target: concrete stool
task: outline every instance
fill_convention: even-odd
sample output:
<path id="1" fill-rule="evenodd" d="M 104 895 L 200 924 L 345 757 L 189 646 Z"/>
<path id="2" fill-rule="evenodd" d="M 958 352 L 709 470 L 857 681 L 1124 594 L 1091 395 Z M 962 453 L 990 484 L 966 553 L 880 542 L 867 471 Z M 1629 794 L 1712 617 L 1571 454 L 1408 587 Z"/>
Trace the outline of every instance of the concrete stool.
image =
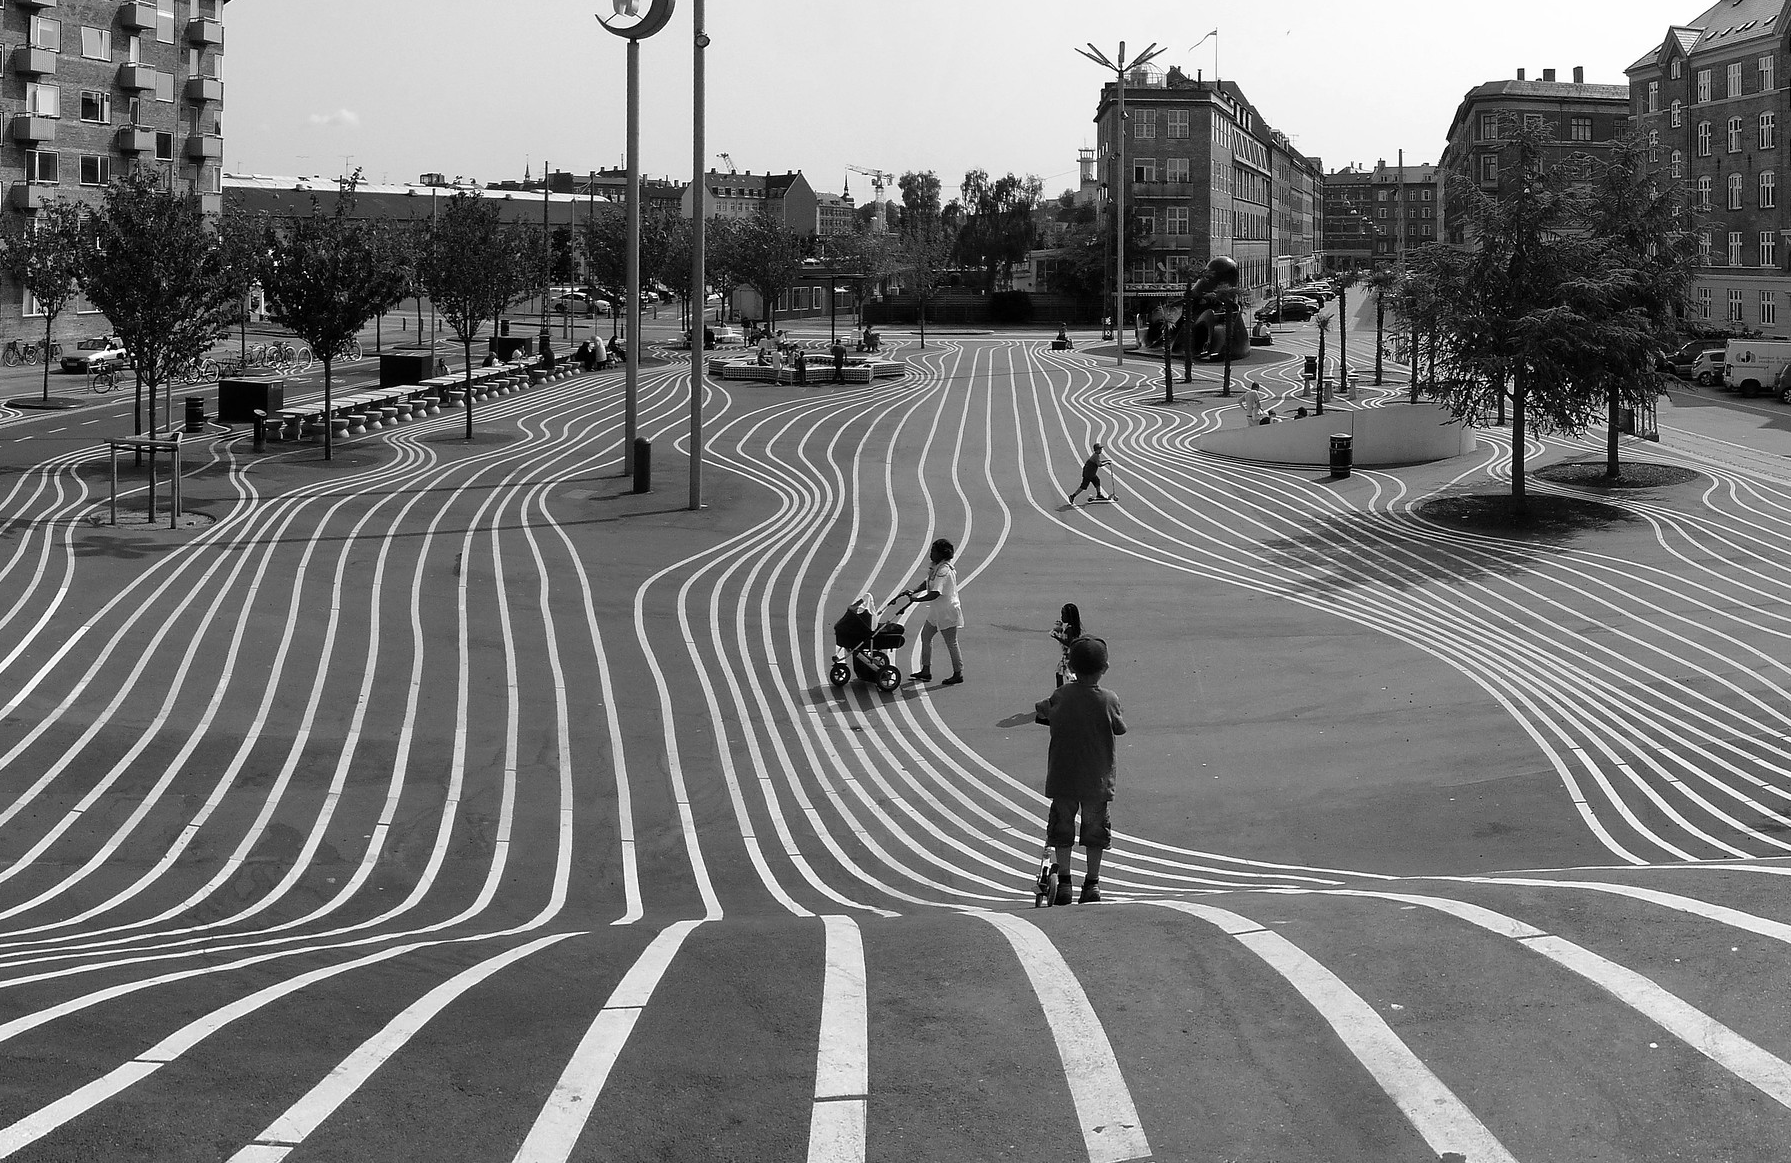
<path id="1" fill-rule="evenodd" d="M 464 392 L 460 389 L 447 389 L 442 394 L 443 407 L 450 409 L 462 407 Z"/>
<path id="2" fill-rule="evenodd" d="M 349 412 L 345 416 L 336 418 L 336 422 L 346 423 L 346 433 L 350 435 L 358 435 L 365 434 L 367 430 L 367 418 L 365 414 L 360 412 Z"/>
<path id="3" fill-rule="evenodd" d="M 380 405 L 378 410 L 383 427 L 395 427 L 400 419 L 400 409 L 394 404 Z"/>
<path id="4" fill-rule="evenodd" d="M 329 423 L 334 437 L 344 437 L 350 434 L 351 425 L 348 417 L 331 417 Z"/>
<path id="5" fill-rule="evenodd" d="M 417 397 L 415 402 L 420 413 L 426 415 L 438 415 L 441 410 L 440 397 L 433 395 L 422 395 Z"/>
<path id="6" fill-rule="evenodd" d="M 312 417 L 302 421 L 300 429 L 300 438 L 314 441 L 322 438 L 325 430 L 323 423 L 320 418 Z"/>

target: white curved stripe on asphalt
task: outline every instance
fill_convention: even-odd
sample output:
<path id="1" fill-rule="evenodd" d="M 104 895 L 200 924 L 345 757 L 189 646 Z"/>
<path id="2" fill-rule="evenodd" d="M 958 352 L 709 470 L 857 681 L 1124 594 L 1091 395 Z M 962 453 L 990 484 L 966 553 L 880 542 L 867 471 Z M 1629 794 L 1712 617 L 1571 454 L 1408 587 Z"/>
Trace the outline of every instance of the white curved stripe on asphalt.
<path id="1" fill-rule="evenodd" d="M 826 935 L 825 962 L 814 1097 L 807 1163 L 862 1163 L 865 1158 L 868 1093 L 868 1011 L 866 973 L 862 940 L 856 922 L 845 916 L 830 915 L 823 917 Z"/>

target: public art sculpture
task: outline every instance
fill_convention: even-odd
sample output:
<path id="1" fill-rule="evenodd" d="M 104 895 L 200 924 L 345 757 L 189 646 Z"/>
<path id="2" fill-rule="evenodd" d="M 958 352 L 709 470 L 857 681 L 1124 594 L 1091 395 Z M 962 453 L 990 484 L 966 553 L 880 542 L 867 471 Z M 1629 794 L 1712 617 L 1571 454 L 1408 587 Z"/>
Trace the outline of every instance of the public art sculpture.
<path id="1" fill-rule="evenodd" d="M 1193 285 L 1191 296 L 1193 321 L 1190 329 L 1185 318 L 1177 328 L 1178 348 L 1184 343 L 1191 343 L 1195 358 L 1224 358 L 1228 348 L 1232 360 L 1242 359 L 1250 353 L 1249 330 L 1245 322 L 1239 298 L 1240 271 L 1236 262 L 1228 256 L 1218 256 L 1211 259 Z"/>

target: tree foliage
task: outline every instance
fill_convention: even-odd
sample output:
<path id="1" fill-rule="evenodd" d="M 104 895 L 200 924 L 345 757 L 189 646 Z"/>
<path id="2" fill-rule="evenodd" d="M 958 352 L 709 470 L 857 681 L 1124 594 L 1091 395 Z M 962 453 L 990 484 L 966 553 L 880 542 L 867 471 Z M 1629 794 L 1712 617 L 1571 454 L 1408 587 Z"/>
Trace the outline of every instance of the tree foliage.
<path id="1" fill-rule="evenodd" d="M 30 293 L 44 317 L 44 366 L 42 396 L 47 403 L 49 396 L 49 347 L 54 321 L 78 294 L 86 232 L 81 206 L 68 200 L 52 199 L 31 218 L 10 222 L 0 240 L 0 262 L 17 283 Z"/>
<path id="2" fill-rule="evenodd" d="M 950 265 L 956 248 L 957 226 L 953 210 L 940 206 L 940 182 L 935 172 L 911 172 L 902 175 L 899 181 L 903 199 L 903 211 L 899 233 L 898 264 L 918 300 L 921 346 L 925 346 L 926 307 Z"/>
<path id="3" fill-rule="evenodd" d="M 136 431 L 143 431 L 145 397 L 153 409 L 154 391 L 165 384 L 164 423 L 172 423 L 171 370 L 198 359 L 210 348 L 229 312 L 239 307 L 241 279 L 232 268 L 233 256 L 195 198 L 166 189 L 159 173 L 147 168 L 118 179 L 106 190 L 98 212 L 90 220 L 80 280 L 84 294 L 108 319 L 129 352 L 137 375 Z"/>
<path id="4" fill-rule="evenodd" d="M 808 245 L 805 239 L 787 226 L 768 208 L 761 208 L 758 213 L 735 221 L 734 228 L 727 233 L 716 257 L 716 265 L 727 270 L 739 285 L 750 287 L 761 298 L 767 320 L 774 324 L 777 298 L 792 286 L 801 272 Z"/>
<path id="5" fill-rule="evenodd" d="M 983 271 L 985 290 L 991 292 L 1011 285 L 1012 268 L 1032 249 L 1036 238 L 1035 213 L 1042 203 L 1042 183 L 1036 176 L 1018 177 L 1011 173 L 992 181 L 986 171 L 978 169 L 967 172 L 959 189 L 963 217 L 957 240 L 957 257 L 967 266 L 974 266 Z"/>
<path id="6" fill-rule="evenodd" d="M 608 206 L 587 215 L 581 226 L 581 240 L 586 257 L 589 282 L 613 304 L 612 326 L 617 326 L 627 309 L 627 216 L 622 207 Z M 677 209 L 661 205 L 643 205 L 640 217 L 639 275 L 642 289 L 647 289 L 669 266 L 680 216 Z"/>

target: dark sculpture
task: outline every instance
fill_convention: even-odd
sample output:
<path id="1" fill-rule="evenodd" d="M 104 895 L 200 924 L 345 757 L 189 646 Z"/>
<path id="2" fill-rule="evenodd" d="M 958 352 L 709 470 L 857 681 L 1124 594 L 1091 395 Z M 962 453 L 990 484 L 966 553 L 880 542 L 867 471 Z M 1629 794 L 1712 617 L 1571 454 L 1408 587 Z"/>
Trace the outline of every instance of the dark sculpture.
<path id="1" fill-rule="evenodd" d="M 1192 287 L 1192 304 L 1195 314 L 1191 335 L 1183 340 L 1193 342 L 1193 353 L 1200 358 L 1223 358 L 1228 347 L 1232 359 L 1242 359 L 1250 353 L 1249 333 L 1239 302 L 1240 271 L 1236 262 L 1226 255 L 1212 258 Z"/>

